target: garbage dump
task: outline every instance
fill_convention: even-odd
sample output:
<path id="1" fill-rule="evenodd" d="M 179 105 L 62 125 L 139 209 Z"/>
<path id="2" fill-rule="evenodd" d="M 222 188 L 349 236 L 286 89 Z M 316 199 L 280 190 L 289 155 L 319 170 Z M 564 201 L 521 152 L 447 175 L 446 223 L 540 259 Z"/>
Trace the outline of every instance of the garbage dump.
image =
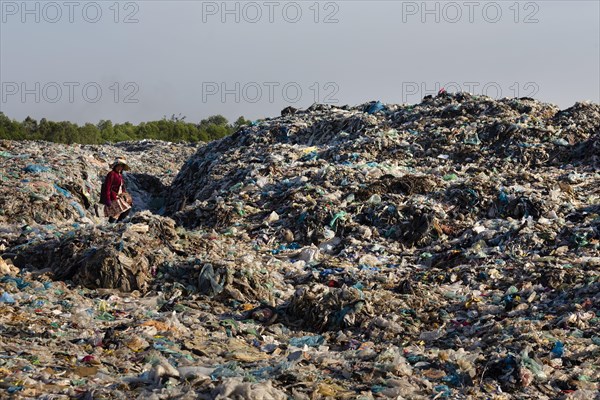
<path id="1" fill-rule="evenodd" d="M 37 141 L 0 141 L 0 158 L 2 165 L 0 172 L 0 227 L 5 237 L 38 237 L 42 232 L 50 236 L 60 234 L 62 229 L 58 225 L 72 224 L 76 226 L 97 223 L 103 218 L 103 207 L 99 203 L 101 185 L 110 168 L 110 164 L 117 156 L 126 158 L 133 169 L 125 177 L 127 187 L 134 199 L 134 209 L 138 211 L 146 209 L 159 213 L 163 207 L 167 188 L 183 163 L 198 148 L 194 145 L 145 140 L 137 142 L 123 142 L 112 145 L 67 145 Z"/>
<path id="2" fill-rule="evenodd" d="M 115 225 L 102 222 L 74 227 L 68 214 L 52 214 L 56 234 L 29 232 L 3 239 L 0 286 L 0 389 L 13 398 L 51 398 L 252 399 L 591 399 L 598 396 L 600 376 L 600 177 L 599 165 L 600 104 L 578 103 L 566 110 L 528 98 L 495 100 L 463 93 L 443 93 L 412 106 L 372 102 L 353 107 L 314 105 L 305 110 L 286 108 L 281 116 L 256 122 L 223 139 L 200 147 L 183 165 L 172 183 L 156 160 L 145 159 L 156 171 L 131 168 L 157 178 L 167 189 L 162 216 L 146 209 Z M 5 226 L 22 229 L 23 214 L 3 214 Z M 176 158 L 180 148 L 160 150 L 160 157 Z M 32 146 L 36 144 L 10 142 L 4 146 Z M 42 166 L 61 170 L 50 161 Z"/>

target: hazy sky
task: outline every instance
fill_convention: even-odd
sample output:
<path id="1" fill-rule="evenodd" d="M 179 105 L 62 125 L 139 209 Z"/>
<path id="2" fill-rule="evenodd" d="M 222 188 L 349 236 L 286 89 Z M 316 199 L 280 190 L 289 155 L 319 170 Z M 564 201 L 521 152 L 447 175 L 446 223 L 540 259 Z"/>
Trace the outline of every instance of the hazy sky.
<path id="1" fill-rule="evenodd" d="M 404 1 L 177 1 L 0 1 L 0 111 L 20 121 L 30 114 L 33 118 L 97 123 L 101 119 L 138 122 L 181 113 L 193 122 L 217 113 L 233 120 L 241 115 L 251 119 L 277 115 L 287 105 L 304 108 L 315 102 L 357 104 L 372 100 L 394 103 L 414 103 L 443 86 L 449 91 L 461 90 L 496 97 L 531 96 L 566 108 L 580 100 L 600 101 L 600 1 L 442 1 L 438 2 Z"/>

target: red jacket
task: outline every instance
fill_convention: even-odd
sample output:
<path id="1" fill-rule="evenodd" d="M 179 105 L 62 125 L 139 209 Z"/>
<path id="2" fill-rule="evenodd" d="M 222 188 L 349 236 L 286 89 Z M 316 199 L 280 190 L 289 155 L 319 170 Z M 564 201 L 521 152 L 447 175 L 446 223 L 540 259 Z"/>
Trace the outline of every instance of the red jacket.
<path id="1" fill-rule="evenodd" d="M 113 170 L 107 174 L 105 181 L 105 187 L 106 193 L 103 194 L 105 199 L 107 199 L 111 202 L 116 200 L 119 190 L 119 188 L 122 184 L 122 191 L 126 192 L 124 184 L 124 180 L 121 174 Z"/>

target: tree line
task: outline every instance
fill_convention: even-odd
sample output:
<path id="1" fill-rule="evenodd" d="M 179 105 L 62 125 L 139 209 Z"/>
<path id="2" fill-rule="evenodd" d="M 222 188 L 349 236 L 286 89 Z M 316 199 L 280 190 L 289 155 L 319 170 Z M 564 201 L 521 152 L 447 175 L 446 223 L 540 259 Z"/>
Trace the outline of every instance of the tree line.
<path id="1" fill-rule="evenodd" d="M 131 140 L 152 139 L 174 142 L 206 142 L 222 138 L 233 133 L 243 126 L 251 123 L 243 117 L 239 117 L 232 125 L 221 115 L 214 115 L 202 120 L 198 123 L 185 122 L 185 117 L 173 115 L 169 118 L 165 117 L 157 121 L 143 122 L 136 125 L 129 122 L 113 124 L 110 120 L 102 120 L 97 124 L 87 123 L 81 126 L 75 123 L 66 121 L 56 122 L 42 118 L 39 122 L 29 117 L 21 122 L 12 120 L 0 112 L 0 139 L 17 140 L 42 140 L 60 143 L 98 144 Z"/>

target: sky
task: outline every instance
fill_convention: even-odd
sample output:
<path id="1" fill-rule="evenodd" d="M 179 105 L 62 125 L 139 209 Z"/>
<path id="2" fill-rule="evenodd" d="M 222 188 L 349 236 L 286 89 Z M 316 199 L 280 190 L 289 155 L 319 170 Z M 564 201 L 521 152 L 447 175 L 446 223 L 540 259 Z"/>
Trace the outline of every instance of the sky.
<path id="1" fill-rule="evenodd" d="M 305 108 L 316 102 L 343 105 L 379 100 L 386 103 L 418 103 L 426 94 L 435 94 L 442 87 L 451 92 L 464 91 L 496 98 L 528 96 L 566 108 L 578 101 L 600 102 L 600 1 L 385 1 L 371 0 L 313 1 L 153 1 L 12 1 L 0 0 L 0 111 L 19 121 L 26 117 L 96 123 L 102 120 L 137 123 L 181 114 L 191 123 L 218 113 L 233 121 L 241 115 L 251 120 L 276 116 L 285 107 Z"/>

